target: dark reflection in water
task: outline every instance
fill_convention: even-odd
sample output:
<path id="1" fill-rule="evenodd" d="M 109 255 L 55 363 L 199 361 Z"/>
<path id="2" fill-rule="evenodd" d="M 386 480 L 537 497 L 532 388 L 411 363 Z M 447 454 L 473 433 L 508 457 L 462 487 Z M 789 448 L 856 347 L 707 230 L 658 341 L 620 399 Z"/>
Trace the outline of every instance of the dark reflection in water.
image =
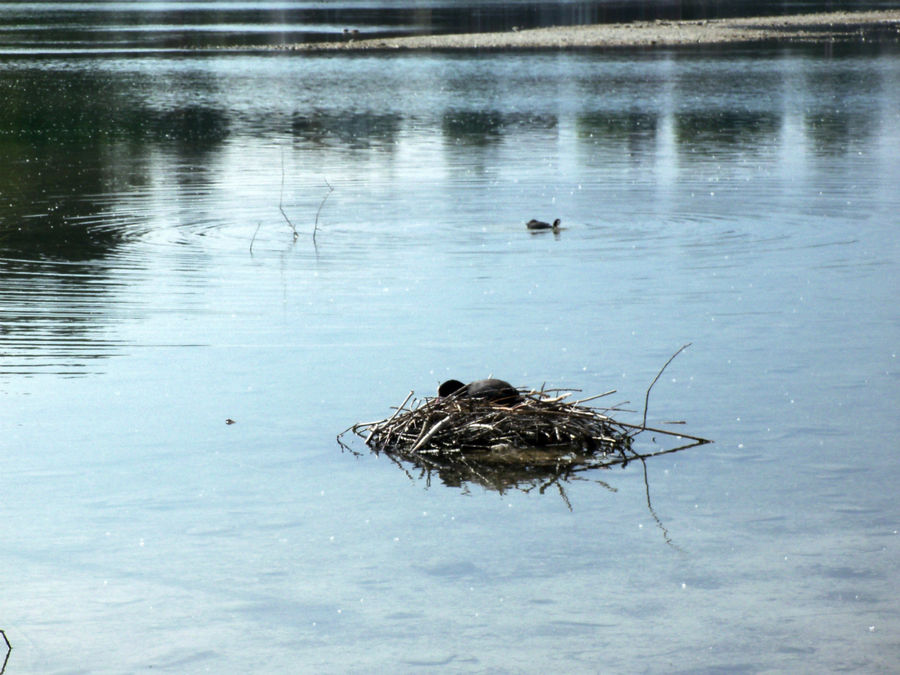
<path id="1" fill-rule="evenodd" d="M 874 117 L 870 115 L 855 113 L 843 110 L 829 110 L 815 113 L 808 113 L 805 118 L 805 125 L 816 152 L 823 155 L 833 155 L 844 154 L 870 139 L 877 130 L 877 123 Z"/>
<path id="2" fill-rule="evenodd" d="M 496 111 L 451 111 L 444 113 L 442 128 L 445 136 L 454 142 L 464 145 L 484 146 L 499 140 L 502 126 L 502 116 Z"/>
<path id="3" fill-rule="evenodd" d="M 109 156 L 98 148 L 53 143 L 32 145 L 7 144 L 0 141 L 4 161 L 0 167 L 0 183 L 3 189 L 4 202 L 0 211 L 0 255 L 17 257 L 74 261 L 91 260 L 104 255 L 118 244 L 126 232 L 127 223 L 120 222 L 113 216 L 107 218 L 101 217 L 101 207 L 93 202 L 90 196 L 105 193 L 113 179 L 108 172 L 116 170 L 108 164 Z"/>
<path id="4" fill-rule="evenodd" d="M 823 68 L 807 75 L 805 85 L 810 89 L 820 92 L 816 100 L 812 101 L 804 115 L 804 123 L 816 152 L 823 155 L 842 154 L 855 149 L 872 138 L 877 133 L 878 121 L 876 112 L 864 102 L 878 96 L 885 84 L 878 78 L 860 78 L 853 72 L 836 70 L 832 71 Z"/>
<path id="5" fill-rule="evenodd" d="M 369 111 L 348 111 L 342 112 L 312 111 L 308 113 L 295 113 L 292 123 L 292 132 L 297 143 L 306 143 L 324 148 L 337 146 L 357 150 L 372 149 L 392 150 L 402 125 L 402 116 L 398 113 L 377 113 Z"/>
<path id="6" fill-rule="evenodd" d="M 29 70 L 0 79 L 0 96 L 6 101 L 0 112 L 0 184 L 5 198 L 0 206 L 0 253 L 13 257 L 44 258 L 77 261 L 102 257 L 131 232 L 141 230 L 141 216 L 110 212 L 107 201 L 97 197 L 142 189 L 148 181 L 146 160 L 161 147 L 199 168 L 205 166 L 209 154 L 218 151 L 230 132 L 228 114 L 223 108 L 186 103 L 161 110 L 134 98 L 127 81 L 91 71 L 62 75 L 42 70 Z"/>
<path id="7" fill-rule="evenodd" d="M 628 156 L 636 158 L 652 153 L 656 140 L 660 116 L 652 112 L 622 111 L 597 111 L 578 114 L 575 123 L 580 143 L 590 158 L 595 154 L 590 151 L 594 145 L 614 150 L 621 147 Z"/>
<path id="8" fill-rule="evenodd" d="M 0 182 L 4 197 L 0 211 L 0 247 L 13 256 L 61 258 L 68 260 L 90 260 L 115 244 L 121 233 L 115 228 L 94 229 L 82 225 L 95 219 L 96 209 L 85 196 L 103 193 L 111 169 L 103 145 L 103 122 L 95 123 L 93 113 L 102 109 L 96 94 L 98 82 L 91 74 L 78 73 L 57 82 L 49 74 L 23 72 L 0 78 L 0 96 L 4 101 L 0 114 Z"/>
<path id="9" fill-rule="evenodd" d="M 517 112 L 504 112 L 496 109 L 487 110 L 448 109 L 442 116 L 442 131 L 447 142 L 451 144 L 474 146 L 486 146 L 498 141 L 504 136 L 517 136 L 536 133 L 555 136 L 559 118 L 553 114 L 532 114 Z"/>
<path id="10" fill-rule="evenodd" d="M 146 119 L 146 133 L 152 138 L 179 142 L 183 149 L 201 153 L 215 150 L 229 135 L 229 122 L 226 111 L 197 105 L 189 105 L 184 107 L 163 111 L 160 115 Z"/>
<path id="11" fill-rule="evenodd" d="M 780 116 L 773 112 L 757 112 L 728 110 L 715 112 L 687 112 L 674 115 L 675 136 L 680 152 L 687 157 L 694 155 L 706 156 L 719 153 L 735 153 L 752 154 L 759 150 L 771 147 L 774 143 L 781 124 Z"/>

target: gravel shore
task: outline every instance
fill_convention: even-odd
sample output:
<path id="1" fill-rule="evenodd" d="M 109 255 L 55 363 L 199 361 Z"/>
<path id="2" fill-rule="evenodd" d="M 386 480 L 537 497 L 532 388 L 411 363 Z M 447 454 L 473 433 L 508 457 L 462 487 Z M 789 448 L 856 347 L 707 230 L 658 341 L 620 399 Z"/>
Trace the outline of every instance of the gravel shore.
<path id="1" fill-rule="evenodd" d="M 551 49 L 676 46 L 735 43 L 749 43 L 763 41 L 820 42 L 842 40 L 863 40 L 887 36 L 896 40 L 900 39 L 900 9 L 868 12 L 841 12 L 769 17 L 738 18 L 695 21 L 661 21 L 544 28 L 494 33 L 482 33 L 367 39 L 349 33 L 332 42 L 285 45 L 285 49 L 308 51 L 352 51 L 406 49 L 416 50 Z"/>

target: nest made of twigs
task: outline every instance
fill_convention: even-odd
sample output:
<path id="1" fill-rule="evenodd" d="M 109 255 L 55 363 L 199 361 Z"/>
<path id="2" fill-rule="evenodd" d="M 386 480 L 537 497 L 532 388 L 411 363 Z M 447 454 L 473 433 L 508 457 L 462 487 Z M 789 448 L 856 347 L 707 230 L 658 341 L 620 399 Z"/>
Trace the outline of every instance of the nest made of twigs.
<path id="1" fill-rule="evenodd" d="M 613 393 L 609 392 L 570 402 L 571 390 L 527 390 L 519 388 L 517 401 L 505 403 L 482 398 L 455 395 L 417 400 L 412 391 L 388 418 L 374 422 L 358 423 L 339 434 L 337 439 L 342 448 L 358 455 L 342 438 L 351 432 L 363 439 L 372 452 L 386 455 L 409 474 L 408 467 L 419 470 L 430 484 L 432 475 L 437 475 L 445 485 L 462 487 L 472 482 L 500 492 L 513 488 L 529 491 L 536 488 L 542 492 L 550 485 L 556 485 L 567 502 L 561 482 L 571 480 L 584 472 L 626 465 L 631 461 L 681 450 L 710 442 L 701 438 L 667 430 L 621 422 L 612 418 L 611 413 L 626 412 L 616 407 L 599 409 L 585 404 Z M 639 452 L 633 447 L 636 437 L 644 431 L 653 432 L 653 440 L 668 437 L 678 442 L 677 447 L 657 447 L 649 452 Z"/>
<path id="2" fill-rule="evenodd" d="M 574 390 L 515 390 L 505 382 L 493 381 L 502 387 L 475 387 L 490 380 L 460 386 L 447 395 L 417 399 L 411 391 L 389 418 L 373 422 L 358 423 L 338 434 L 337 441 L 343 449 L 358 455 L 342 438 L 350 432 L 362 438 L 375 454 L 383 453 L 405 470 L 408 465 L 418 468 L 430 483 L 432 474 L 437 474 L 446 485 L 461 486 L 472 481 L 502 492 L 511 486 L 527 491 L 536 487 L 542 492 L 551 484 L 557 485 L 566 500 L 561 482 L 573 479 L 580 473 L 620 465 L 624 467 L 633 459 L 643 461 L 650 457 L 675 452 L 712 442 L 698 436 L 647 426 L 647 413 L 651 389 L 674 358 L 688 347 L 689 343 L 676 350 L 646 389 L 642 424 L 638 425 L 616 421 L 610 413 L 628 412 L 618 407 L 600 409 L 584 404 L 609 395 L 615 391 L 567 402 Z M 652 432 L 652 448 L 640 452 L 633 447 L 635 438 L 643 432 Z M 657 446 L 657 438 L 675 442 L 666 447 Z"/>
<path id="3" fill-rule="evenodd" d="M 633 429 L 617 422 L 608 415 L 608 410 L 599 410 L 582 404 L 599 397 L 592 397 L 569 403 L 565 400 L 571 393 L 559 394 L 559 390 L 528 391 L 519 389 L 519 401 L 504 403 L 473 397 L 427 397 L 419 401 L 410 394 L 391 416 L 381 421 L 356 424 L 347 430 L 361 436 L 372 450 L 406 456 L 437 456 L 452 457 L 463 455 L 485 461 L 492 460 L 501 463 L 557 463 L 567 453 L 574 453 L 581 457 L 624 453 L 630 449 Z"/>

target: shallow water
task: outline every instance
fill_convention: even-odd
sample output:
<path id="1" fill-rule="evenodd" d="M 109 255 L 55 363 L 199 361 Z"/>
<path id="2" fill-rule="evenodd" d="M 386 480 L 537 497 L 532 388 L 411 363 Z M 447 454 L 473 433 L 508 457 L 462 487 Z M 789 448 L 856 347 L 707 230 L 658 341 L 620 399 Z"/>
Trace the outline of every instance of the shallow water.
<path id="1" fill-rule="evenodd" d="M 556 54 L 359 56 L 7 57 L 0 72 L 0 97 L 10 102 L 0 116 L 0 446 L 4 457 L 0 624 L 14 645 L 8 672 L 342 672 L 723 671 L 891 669 L 898 659 L 897 367 L 900 60 L 888 46 L 863 50 L 817 48 Z M 444 378 L 504 377 L 519 385 L 573 387 L 590 394 L 615 388 L 638 422 L 646 388 L 671 353 L 691 341 L 651 391 L 648 423 L 685 420 L 684 429 L 716 443 L 647 462 L 605 472 L 540 492 L 458 489 L 403 471 L 383 457 L 342 455 L 334 436 L 354 422 L 382 418 L 412 390 L 429 395 Z M 563 219 L 561 234 L 526 232 L 531 217 Z"/>

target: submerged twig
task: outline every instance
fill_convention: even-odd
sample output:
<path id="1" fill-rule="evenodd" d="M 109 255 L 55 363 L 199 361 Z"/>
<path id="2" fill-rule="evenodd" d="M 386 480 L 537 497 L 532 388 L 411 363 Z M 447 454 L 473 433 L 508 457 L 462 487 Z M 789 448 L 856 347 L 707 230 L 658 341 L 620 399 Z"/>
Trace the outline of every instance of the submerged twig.
<path id="1" fill-rule="evenodd" d="M 0 628 L 0 635 L 5 643 L 6 647 L 6 653 L 3 660 L 2 665 L 0 665 L 0 675 L 4 673 L 11 653 L 12 647 L 10 643 L 4 630 Z"/>
<path id="2" fill-rule="evenodd" d="M 622 422 L 618 422 L 619 426 L 634 430 L 633 437 L 642 432 L 650 432 L 662 434 L 674 438 L 681 438 L 689 440 L 696 444 L 704 444 L 712 442 L 700 437 L 694 436 L 678 431 L 667 430 L 654 427 L 649 427 L 645 425 L 638 425 Z"/>
<path id="3" fill-rule="evenodd" d="M 261 223 L 258 223 L 257 227 L 252 238 L 251 239 L 249 250 L 249 251 L 252 256 L 253 251 L 253 247 L 255 240 L 256 237 L 261 226 Z"/>
<path id="4" fill-rule="evenodd" d="M 283 196 L 285 176 L 284 159 L 284 153 L 282 149 L 281 160 L 281 189 L 279 203 L 279 210 L 284 219 L 291 229 L 293 233 L 294 240 L 298 239 L 299 234 L 296 228 L 283 209 Z"/>
<path id="5" fill-rule="evenodd" d="M 319 216 L 322 209 L 326 201 L 331 194 L 334 190 L 333 186 L 328 182 L 327 177 L 323 177 L 326 185 L 330 189 L 323 198 L 316 213 L 313 232 L 312 237 L 315 245 Z"/>
<path id="6" fill-rule="evenodd" d="M 669 534 L 668 530 L 662 522 L 651 503 L 647 464 L 646 465 L 645 457 L 641 456 L 640 459 L 643 469 L 643 475 L 646 499 L 648 509 L 651 515 L 661 532 L 666 543 L 675 549 L 683 552 L 681 548 L 673 542 Z"/>

